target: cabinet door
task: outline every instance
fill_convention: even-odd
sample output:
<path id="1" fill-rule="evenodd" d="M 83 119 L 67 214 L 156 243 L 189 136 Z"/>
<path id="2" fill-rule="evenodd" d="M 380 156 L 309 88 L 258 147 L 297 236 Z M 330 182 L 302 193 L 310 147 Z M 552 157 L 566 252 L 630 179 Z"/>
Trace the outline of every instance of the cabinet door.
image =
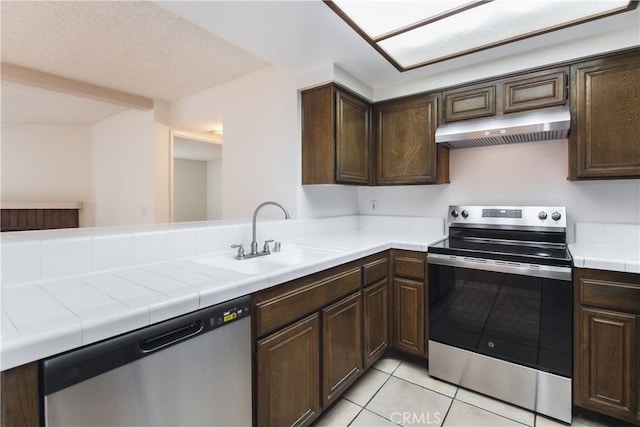
<path id="1" fill-rule="evenodd" d="M 344 92 L 337 90 L 336 96 L 336 182 L 342 183 L 369 184 L 370 150 L 370 106 L 365 102 Z"/>
<path id="2" fill-rule="evenodd" d="M 572 66 L 572 126 L 570 136 L 569 153 L 570 179 L 621 178 L 640 178 L 640 87 L 640 55 L 635 54 L 591 61 Z"/>
<path id="3" fill-rule="evenodd" d="M 34 362 L 1 372 L 1 392 L 2 398 L 0 419 L 3 426 L 22 426 L 27 427 L 31 426 L 35 427 L 41 425 L 40 421 L 39 410 L 38 363 Z"/>
<path id="4" fill-rule="evenodd" d="M 296 323 L 257 342 L 256 348 L 257 354 L 257 426 L 279 426 L 308 425 L 317 417 L 321 410 L 320 397 L 320 368 L 319 361 L 320 321 L 317 313 Z"/>
<path id="5" fill-rule="evenodd" d="M 496 115 L 496 88 L 494 84 L 490 85 L 468 89 L 456 89 L 443 92 L 444 100 L 444 122 L 450 122 Z"/>
<path id="6" fill-rule="evenodd" d="M 302 121 L 302 184 L 332 184 L 337 182 L 351 184 L 366 184 L 370 183 L 371 157 L 371 106 L 366 101 L 332 84 L 329 84 L 303 91 L 301 95 Z"/>
<path id="7" fill-rule="evenodd" d="M 322 310 L 323 335 L 322 339 L 323 353 L 323 402 L 325 409 L 348 388 L 359 377 L 363 370 L 362 363 L 362 347 L 361 318 L 362 314 L 361 301 L 361 292 L 358 292 Z"/>
<path id="8" fill-rule="evenodd" d="M 364 289 L 363 291 L 364 309 L 363 321 L 364 329 L 364 366 L 365 370 L 375 363 L 385 352 L 389 344 L 389 329 L 388 331 L 389 320 L 388 316 L 389 292 L 388 280 L 385 278 L 377 283 Z"/>
<path id="9" fill-rule="evenodd" d="M 575 356 L 574 403 L 579 406 L 616 417 L 633 420 L 637 418 L 637 384 L 638 366 L 636 316 L 630 314 L 580 307 L 577 322 L 579 330 L 577 338 L 578 347 L 574 349 Z"/>
<path id="10" fill-rule="evenodd" d="M 304 91 L 301 95 L 302 165 L 302 184 L 335 184 L 335 156 L 334 125 L 335 121 L 334 112 L 334 94 L 332 85 L 326 85 Z"/>
<path id="11" fill-rule="evenodd" d="M 376 123 L 377 151 L 376 184 L 381 185 L 404 184 L 425 184 L 438 182 L 438 152 L 435 142 L 435 132 L 437 125 L 438 96 L 419 96 L 378 104 L 376 108 Z M 448 177 L 440 177 L 440 181 L 447 182 Z"/>
<path id="12" fill-rule="evenodd" d="M 393 335 L 394 347 L 399 350 L 420 356 L 425 356 L 425 312 L 424 283 L 406 279 L 394 278 L 393 283 L 393 290 L 394 308 L 393 312 L 394 320 Z"/>
<path id="13" fill-rule="evenodd" d="M 503 84 L 504 102 L 504 112 L 509 113 L 565 105 L 567 97 L 567 68 L 560 69 L 544 71 L 506 80 Z"/>

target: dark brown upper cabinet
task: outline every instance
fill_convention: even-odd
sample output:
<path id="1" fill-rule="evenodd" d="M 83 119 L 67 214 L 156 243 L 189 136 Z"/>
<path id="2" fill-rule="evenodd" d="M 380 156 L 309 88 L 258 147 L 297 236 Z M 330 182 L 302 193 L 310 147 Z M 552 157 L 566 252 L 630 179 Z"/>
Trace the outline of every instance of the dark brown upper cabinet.
<path id="1" fill-rule="evenodd" d="M 475 87 L 471 89 L 455 89 L 444 92 L 445 106 L 445 113 L 444 111 L 445 122 L 449 122 L 496 115 L 496 85 L 485 86 Z"/>
<path id="2" fill-rule="evenodd" d="M 370 137 L 371 107 L 368 102 L 334 84 L 327 84 L 302 92 L 302 184 L 331 184 L 336 183 L 365 185 L 370 183 L 370 151 L 371 141 Z"/>
<path id="3" fill-rule="evenodd" d="M 504 101 L 503 108 L 504 113 L 513 113 L 523 111 L 545 108 L 561 106 L 566 104 L 568 96 L 568 69 L 565 67 L 557 69 L 547 70 L 534 73 L 530 73 L 523 76 L 507 79 L 501 82 L 503 101 Z"/>
<path id="4" fill-rule="evenodd" d="M 412 96 L 379 103 L 374 106 L 376 146 L 376 175 L 375 184 L 380 185 L 424 184 L 445 183 L 449 181 L 448 170 L 448 149 L 444 147 L 436 147 L 435 138 L 435 132 L 438 122 L 438 114 L 439 94 Z"/>
<path id="5" fill-rule="evenodd" d="M 562 106 L 566 104 L 568 96 L 568 67 L 560 67 L 510 77 L 468 86 L 443 91 L 444 105 L 444 121 L 449 122 L 494 116 L 501 116 L 507 114 Z"/>
<path id="6" fill-rule="evenodd" d="M 640 178 L 640 50 L 635 50 L 630 53 L 596 59 L 571 66 L 572 82 L 571 86 L 572 102 L 572 126 L 569 139 L 569 176 L 570 180 L 613 178 Z"/>

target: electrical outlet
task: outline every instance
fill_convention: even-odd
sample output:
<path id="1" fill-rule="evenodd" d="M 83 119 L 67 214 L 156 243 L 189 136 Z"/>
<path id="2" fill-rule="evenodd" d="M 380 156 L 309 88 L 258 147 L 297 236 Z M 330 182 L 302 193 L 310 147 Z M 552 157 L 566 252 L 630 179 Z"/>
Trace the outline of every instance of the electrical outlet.
<path id="1" fill-rule="evenodd" d="M 371 210 L 375 211 L 377 206 L 377 200 L 371 200 Z"/>

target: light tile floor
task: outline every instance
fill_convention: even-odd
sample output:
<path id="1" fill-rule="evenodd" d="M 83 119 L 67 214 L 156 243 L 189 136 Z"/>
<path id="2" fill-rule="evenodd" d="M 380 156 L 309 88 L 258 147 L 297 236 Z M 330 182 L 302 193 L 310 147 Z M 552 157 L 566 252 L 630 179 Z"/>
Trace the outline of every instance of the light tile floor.
<path id="1" fill-rule="evenodd" d="M 397 426 L 490 427 L 497 426 L 566 427 L 566 424 L 535 414 L 530 411 L 511 405 L 430 377 L 426 365 L 421 365 L 417 362 L 388 357 L 379 361 L 370 369 L 345 393 L 341 399 L 316 421 L 314 427 L 330 426 L 335 427 L 358 426 Z M 609 425 L 574 415 L 571 426 L 584 427 L 615 427 L 614 423 Z"/>

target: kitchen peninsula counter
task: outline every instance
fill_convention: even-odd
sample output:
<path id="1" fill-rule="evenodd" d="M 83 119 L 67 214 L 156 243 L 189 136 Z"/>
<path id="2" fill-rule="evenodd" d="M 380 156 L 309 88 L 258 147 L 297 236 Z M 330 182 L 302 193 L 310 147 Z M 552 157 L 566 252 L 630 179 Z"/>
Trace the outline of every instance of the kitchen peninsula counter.
<path id="1" fill-rule="evenodd" d="M 3 262 L 1 369 L 5 370 L 102 340 L 288 281 L 392 248 L 426 252 L 428 245 L 445 238 L 443 218 L 347 216 L 313 220 L 267 221 L 258 225 L 258 239 L 282 238 L 282 253 L 259 258 L 284 257 L 290 249 L 315 256 L 254 272 L 241 266 L 254 260 L 234 260 L 235 250 L 227 249 L 230 243 L 248 243 L 246 236 L 250 236 L 250 224 L 240 222 L 226 223 L 197 223 L 163 226 L 123 227 L 12 233 L 2 236 Z"/>

